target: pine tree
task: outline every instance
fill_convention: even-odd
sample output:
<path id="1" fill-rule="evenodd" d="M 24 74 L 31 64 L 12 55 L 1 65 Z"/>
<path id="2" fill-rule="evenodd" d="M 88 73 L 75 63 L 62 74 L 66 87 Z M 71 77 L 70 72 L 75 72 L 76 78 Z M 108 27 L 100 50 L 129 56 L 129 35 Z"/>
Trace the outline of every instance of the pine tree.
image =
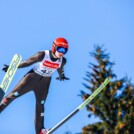
<path id="1" fill-rule="evenodd" d="M 124 78 L 118 79 L 117 78 L 116 74 L 113 73 L 113 67 L 114 63 L 110 61 L 110 57 L 108 53 L 106 53 L 106 49 L 105 51 L 102 46 L 95 46 L 95 50 L 91 53 L 90 53 L 93 58 L 95 58 L 96 63 L 89 63 L 89 71 L 86 72 L 86 77 L 84 78 L 85 82 L 83 85 L 87 89 L 91 92 L 90 94 L 86 93 L 83 91 L 81 91 L 81 95 L 84 101 L 85 100 L 86 100 L 105 79 L 106 77 L 110 77 L 111 81 L 107 87 L 86 107 L 88 112 L 89 112 L 89 120 L 92 115 L 94 115 L 99 118 L 100 121 L 96 123 L 92 124 L 90 124 L 82 129 L 82 134 L 134 134 L 134 97 L 133 93 L 134 91 L 134 87 L 129 79 L 125 76 Z"/>

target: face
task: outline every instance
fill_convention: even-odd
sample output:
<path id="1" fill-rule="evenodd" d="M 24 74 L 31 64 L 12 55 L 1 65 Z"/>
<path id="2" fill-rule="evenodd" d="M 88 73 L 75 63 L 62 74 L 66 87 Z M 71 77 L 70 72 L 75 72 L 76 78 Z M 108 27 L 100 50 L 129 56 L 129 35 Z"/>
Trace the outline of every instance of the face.
<path id="1" fill-rule="evenodd" d="M 64 53 L 65 55 L 67 51 L 67 48 L 61 47 L 57 47 L 55 52 L 55 56 L 58 58 L 59 58 L 63 57 Z"/>
<path id="2" fill-rule="evenodd" d="M 61 58 L 65 55 L 64 54 L 57 51 L 55 51 L 55 55 L 57 58 Z"/>

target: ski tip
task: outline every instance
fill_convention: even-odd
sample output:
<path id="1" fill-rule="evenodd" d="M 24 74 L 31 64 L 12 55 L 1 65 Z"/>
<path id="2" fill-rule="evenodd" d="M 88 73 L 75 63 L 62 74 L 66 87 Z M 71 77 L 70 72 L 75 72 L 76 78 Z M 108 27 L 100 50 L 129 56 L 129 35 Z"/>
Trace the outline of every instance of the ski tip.
<path id="1" fill-rule="evenodd" d="M 16 56 L 23 57 L 19 54 L 18 53 L 14 54 L 14 56 Z"/>
<path id="2" fill-rule="evenodd" d="M 14 58 L 16 58 L 20 60 L 22 60 L 22 56 L 21 55 L 16 53 L 14 56 Z"/>
<path id="3" fill-rule="evenodd" d="M 107 77 L 104 82 L 108 83 L 112 80 L 111 79 L 110 77 Z"/>

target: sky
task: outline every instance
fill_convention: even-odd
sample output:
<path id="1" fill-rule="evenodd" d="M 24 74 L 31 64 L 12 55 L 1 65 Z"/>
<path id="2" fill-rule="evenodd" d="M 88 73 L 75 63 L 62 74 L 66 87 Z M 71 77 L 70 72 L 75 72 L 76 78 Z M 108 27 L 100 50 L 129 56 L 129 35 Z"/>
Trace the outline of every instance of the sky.
<path id="1" fill-rule="evenodd" d="M 108 53 L 110 53 L 111 61 L 115 61 L 115 65 L 113 68 L 114 72 L 118 77 L 118 79 L 127 75 L 134 83 L 134 64 L 133 60 L 134 56 L 134 7 L 134 0 L 65 0 L 67 1 L 59 0 L 53 1 L 49 0 L 0 0 L 0 70 L 4 64 L 9 64 L 14 54 L 18 53 L 23 57 L 23 61 L 33 55 L 37 52 L 43 50 L 51 50 L 53 40 L 58 37 L 65 37 L 69 43 L 69 51 L 65 56 L 67 59 L 67 63 L 65 67 L 65 75 L 71 80 L 62 82 L 55 79 L 58 75 L 56 71 L 54 74 L 51 83 L 48 96 L 45 105 L 45 127 L 50 128 L 54 126 L 83 102 L 82 98 L 78 96 L 81 90 L 89 92 L 82 84 L 84 82 L 83 78 L 85 77 L 89 62 L 94 62 L 94 59 L 88 54 L 94 50 L 94 44 L 102 45 L 106 48 Z M 35 101 L 34 94 L 30 92 L 12 102 L 0 115 L 0 134 L 35 134 L 34 125 L 34 117 Z M 91 123 L 98 121 L 98 118 L 93 117 L 89 119 L 88 117 L 88 113 L 85 108 L 84 108 L 58 129 L 53 134 L 63 134 L 69 130 L 74 134 L 81 132 L 82 127 Z M 14 87 L 24 75 L 28 71 L 34 66 L 32 66 L 18 70 L 6 94 L 7 95 Z M 5 73 L 0 71 L 0 81 L 2 81 Z"/>

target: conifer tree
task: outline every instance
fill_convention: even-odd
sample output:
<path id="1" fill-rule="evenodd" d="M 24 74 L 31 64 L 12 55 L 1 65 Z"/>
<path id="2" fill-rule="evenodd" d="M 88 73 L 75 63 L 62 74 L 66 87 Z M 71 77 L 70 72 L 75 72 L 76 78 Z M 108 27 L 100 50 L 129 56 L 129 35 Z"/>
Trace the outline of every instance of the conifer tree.
<path id="1" fill-rule="evenodd" d="M 87 93 L 83 91 L 81 91 L 81 95 L 84 101 L 85 100 L 100 86 L 106 77 L 110 77 L 111 81 L 107 87 L 90 103 L 88 104 L 86 108 L 89 113 L 88 117 L 90 121 L 90 117 L 93 115 L 98 118 L 99 118 L 100 121 L 96 123 L 85 126 L 82 130 L 82 134 L 134 134 L 134 96 L 133 91 L 134 93 L 134 87 L 131 82 L 126 76 L 120 79 L 117 79 L 117 75 L 113 73 L 113 67 L 114 63 L 110 61 L 110 57 L 108 53 L 104 50 L 102 46 L 95 46 L 95 50 L 91 53 L 89 54 L 95 59 L 95 63 L 89 63 L 89 64 L 88 68 L 90 69 L 86 72 L 86 76 L 84 79 L 85 82 L 83 84 L 86 89 L 90 91 L 90 94 Z"/>

